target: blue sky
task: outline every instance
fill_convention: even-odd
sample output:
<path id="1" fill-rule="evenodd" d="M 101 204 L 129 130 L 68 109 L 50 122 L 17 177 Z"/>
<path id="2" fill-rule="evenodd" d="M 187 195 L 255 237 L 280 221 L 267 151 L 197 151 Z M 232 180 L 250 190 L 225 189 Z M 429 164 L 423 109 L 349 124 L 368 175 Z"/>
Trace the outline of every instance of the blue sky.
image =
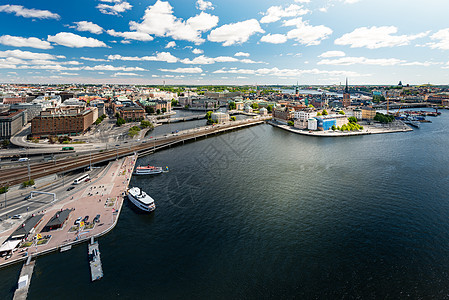
<path id="1" fill-rule="evenodd" d="M 412 1 L 406 0 L 292 0 L 288 1 L 248 0 L 170 0 L 166 1 L 98 0 L 58 1 L 0 1 L 0 82 L 41 83 L 101 83 L 168 84 L 296 84 L 338 84 L 348 77 L 351 84 L 396 84 L 400 81 L 411 84 L 449 84 L 449 23 L 445 21 L 449 3 L 445 0 Z"/>

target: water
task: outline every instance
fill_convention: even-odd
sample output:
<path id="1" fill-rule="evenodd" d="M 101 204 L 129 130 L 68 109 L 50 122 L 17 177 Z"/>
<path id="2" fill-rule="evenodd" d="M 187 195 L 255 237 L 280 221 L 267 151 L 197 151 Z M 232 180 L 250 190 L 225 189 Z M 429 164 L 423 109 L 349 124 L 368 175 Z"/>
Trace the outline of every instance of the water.
<path id="1" fill-rule="evenodd" d="M 100 282 L 91 283 L 87 258 L 87 244 L 78 246 L 70 251 L 41 257 L 37 261 L 28 299 L 76 299 L 80 297 L 91 299 L 209 299 L 360 298 L 364 299 L 431 298 L 447 298 L 449 293 L 449 218 L 448 183 L 449 113 L 444 113 L 430 124 L 424 124 L 415 132 L 342 138 L 320 138 L 296 135 L 267 125 L 263 125 L 209 138 L 165 151 L 140 159 L 139 164 L 169 165 L 171 172 L 153 177 L 133 177 L 131 185 L 140 186 L 156 199 L 157 209 L 153 215 L 138 215 L 126 201 L 117 227 L 107 236 L 100 238 L 100 248 L 105 276 Z M 0 271 L 1 280 L 0 299 L 12 298 L 11 285 L 18 279 L 19 265 Z"/>

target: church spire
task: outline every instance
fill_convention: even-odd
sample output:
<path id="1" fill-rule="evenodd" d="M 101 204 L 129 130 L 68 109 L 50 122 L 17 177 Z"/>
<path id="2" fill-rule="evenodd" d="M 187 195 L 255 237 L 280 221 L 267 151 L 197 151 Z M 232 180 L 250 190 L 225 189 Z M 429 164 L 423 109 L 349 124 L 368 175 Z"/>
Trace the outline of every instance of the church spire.
<path id="1" fill-rule="evenodd" d="M 349 93 L 348 80 L 348 78 L 346 78 L 346 82 L 345 93 Z"/>

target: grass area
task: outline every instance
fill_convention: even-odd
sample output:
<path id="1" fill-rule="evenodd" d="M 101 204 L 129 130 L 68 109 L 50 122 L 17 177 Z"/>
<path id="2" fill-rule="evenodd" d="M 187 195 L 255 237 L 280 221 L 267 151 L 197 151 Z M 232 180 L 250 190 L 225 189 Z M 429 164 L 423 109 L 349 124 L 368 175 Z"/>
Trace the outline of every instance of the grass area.
<path id="1" fill-rule="evenodd" d="M 38 245 L 42 245 L 46 244 L 49 240 L 50 239 L 42 239 L 38 241 L 37 244 Z"/>

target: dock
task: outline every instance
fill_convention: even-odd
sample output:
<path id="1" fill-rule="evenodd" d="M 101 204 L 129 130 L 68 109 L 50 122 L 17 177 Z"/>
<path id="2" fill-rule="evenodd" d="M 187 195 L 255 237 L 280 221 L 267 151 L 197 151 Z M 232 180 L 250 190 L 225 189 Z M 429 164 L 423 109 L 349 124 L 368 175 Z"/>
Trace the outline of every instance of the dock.
<path id="1" fill-rule="evenodd" d="M 94 238 L 92 237 L 90 242 L 88 246 L 88 251 L 89 263 L 91 271 L 91 277 L 92 281 L 100 280 L 103 276 L 102 264 L 101 263 L 99 247 L 98 241 L 94 241 Z"/>
<path id="2" fill-rule="evenodd" d="M 28 292 L 35 264 L 35 260 L 31 261 L 31 257 L 30 256 L 25 264 L 24 264 L 19 277 L 18 286 L 14 294 L 13 300 L 25 300 L 27 297 Z"/>

